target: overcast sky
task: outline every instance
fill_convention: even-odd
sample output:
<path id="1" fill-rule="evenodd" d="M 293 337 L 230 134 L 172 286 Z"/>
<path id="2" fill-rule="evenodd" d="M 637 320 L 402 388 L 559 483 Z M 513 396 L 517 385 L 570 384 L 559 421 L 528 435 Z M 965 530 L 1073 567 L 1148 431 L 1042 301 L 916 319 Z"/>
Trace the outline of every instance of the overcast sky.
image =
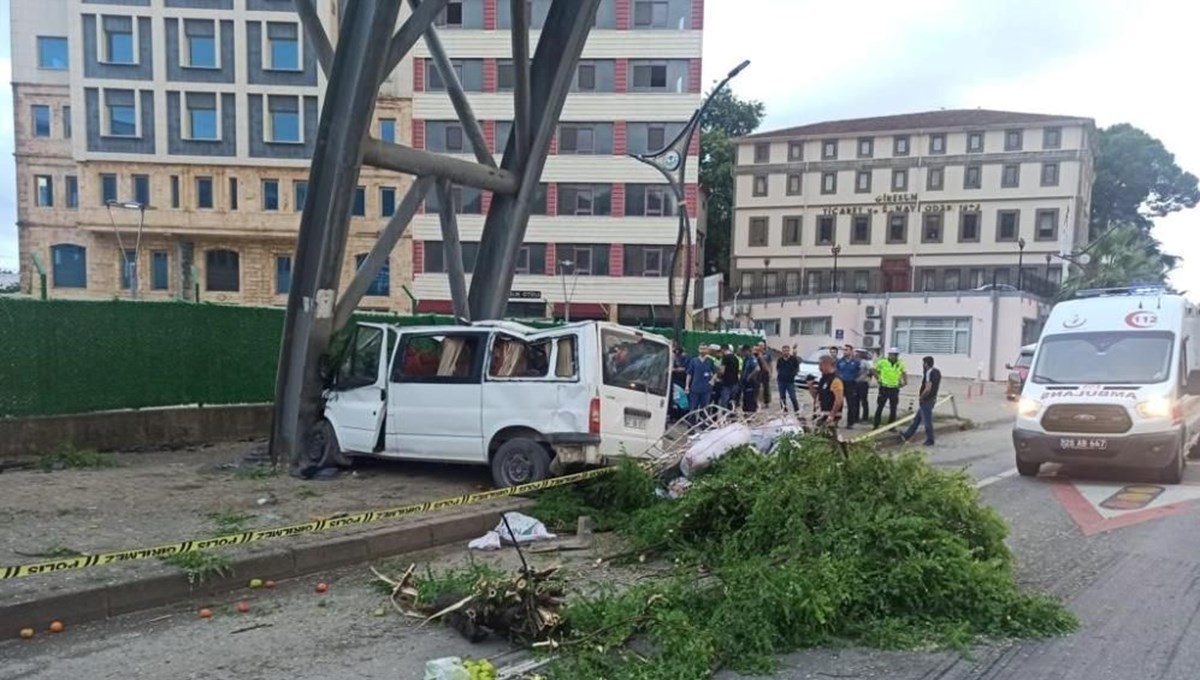
<path id="1" fill-rule="evenodd" d="M 1195 30 L 1200 23 L 1200 5 L 1164 0 L 858 0 L 851 4 L 824 0 L 706 0 L 704 78 L 708 84 L 745 58 L 753 62 L 734 82 L 736 94 L 765 102 L 767 115 L 763 130 L 823 120 L 946 108 L 975 107 L 1093 117 L 1100 126 L 1129 121 L 1161 139 L 1185 169 L 1200 173 L 1200 123 L 1194 106 L 1189 106 L 1200 49 Z M 17 265 L 15 217 L 11 88 L 0 86 L 0 269 Z M 1184 247 L 1200 229 L 1200 209 L 1160 220 L 1155 232 L 1167 251 L 1186 258 L 1172 281 L 1200 300 L 1200 246 Z M 10 80 L 9 0 L 0 0 L 0 78 Z"/>

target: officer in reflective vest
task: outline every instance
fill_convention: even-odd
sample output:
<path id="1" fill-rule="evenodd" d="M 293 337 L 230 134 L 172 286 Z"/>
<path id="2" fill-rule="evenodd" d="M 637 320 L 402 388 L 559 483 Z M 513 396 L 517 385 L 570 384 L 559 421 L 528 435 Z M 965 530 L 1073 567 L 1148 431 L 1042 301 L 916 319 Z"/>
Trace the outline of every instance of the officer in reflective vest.
<path id="1" fill-rule="evenodd" d="M 891 347 L 888 352 L 886 357 L 878 360 L 872 371 L 879 384 L 879 393 L 877 399 L 877 406 L 874 417 L 874 428 L 878 429 L 881 425 L 881 417 L 885 403 L 889 405 L 889 424 L 896 420 L 900 389 L 906 385 L 907 379 L 904 363 L 899 358 L 899 351 L 898 347 Z"/>

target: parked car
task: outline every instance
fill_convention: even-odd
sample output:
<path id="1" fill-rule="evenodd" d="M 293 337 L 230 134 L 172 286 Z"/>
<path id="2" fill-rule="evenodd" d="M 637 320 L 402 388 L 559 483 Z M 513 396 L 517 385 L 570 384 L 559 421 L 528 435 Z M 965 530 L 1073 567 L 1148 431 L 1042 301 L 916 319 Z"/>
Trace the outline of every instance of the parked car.
<path id="1" fill-rule="evenodd" d="M 813 351 L 806 356 L 801 358 L 800 365 L 795 381 L 798 386 L 804 386 L 808 376 L 819 377 L 820 373 L 819 362 L 822 356 L 830 355 L 829 347 L 824 347 Z M 855 348 L 855 355 L 858 360 L 873 364 L 875 358 L 870 350 Z M 839 358 L 841 353 L 839 348 Z"/>
<path id="2" fill-rule="evenodd" d="M 1010 402 L 1018 399 L 1024 386 L 1036 347 L 1036 343 L 1021 347 L 1016 363 L 1006 364 L 1006 368 L 1010 371 L 1007 378 L 1006 397 Z"/>

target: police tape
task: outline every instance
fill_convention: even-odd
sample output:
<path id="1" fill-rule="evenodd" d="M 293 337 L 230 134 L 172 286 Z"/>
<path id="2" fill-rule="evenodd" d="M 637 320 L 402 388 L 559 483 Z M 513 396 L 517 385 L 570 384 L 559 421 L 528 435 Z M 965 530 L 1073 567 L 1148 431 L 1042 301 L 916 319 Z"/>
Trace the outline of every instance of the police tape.
<path id="1" fill-rule="evenodd" d="M 177 555 L 214 548 L 244 545 L 264 540 L 316 533 L 351 526 L 358 526 L 446 509 L 460 507 L 494 499 L 520 495 L 568 485 L 600 477 L 614 472 L 617 467 L 605 467 L 490 491 L 465 494 L 439 500 L 412 504 L 381 510 L 364 512 L 288 526 L 184 541 L 155 547 L 69 557 L 43 562 L 0 567 L 0 581 L 40 574 L 83 569 L 93 567 Z"/>
<path id="2" fill-rule="evenodd" d="M 850 443 L 857 443 L 867 441 L 876 437 L 882 433 L 897 429 L 915 419 L 917 414 L 915 412 L 904 416 L 893 422 L 850 439 Z M 933 408 L 936 408 L 950 402 L 954 402 L 954 395 L 948 395 L 934 403 Z M 957 410 L 955 407 L 955 414 L 957 418 Z"/>

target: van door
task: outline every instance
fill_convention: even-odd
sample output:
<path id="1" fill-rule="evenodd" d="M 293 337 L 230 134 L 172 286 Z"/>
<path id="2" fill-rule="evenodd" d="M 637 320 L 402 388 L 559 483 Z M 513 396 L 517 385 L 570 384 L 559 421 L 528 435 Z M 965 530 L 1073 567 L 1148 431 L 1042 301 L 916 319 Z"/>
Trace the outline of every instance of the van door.
<path id="1" fill-rule="evenodd" d="M 631 329 L 608 324 L 599 326 L 601 380 L 599 385 L 602 452 L 604 456 L 638 455 L 660 438 L 665 430 L 667 403 L 670 386 L 671 348 L 665 340 Z"/>
<path id="2" fill-rule="evenodd" d="M 482 375 L 487 332 L 472 331 L 456 332 L 405 332 L 400 339 L 390 377 L 386 441 L 388 456 L 437 461 L 482 463 L 488 460 L 481 424 Z"/>
<path id="3" fill-rule="evenodd" d="M 387 404 L 386 374 L 389 361 L 388 350 L 395 344 L 395 332 L 382 325 L 372 324 L 360 324 L 355 327 L 342 361 L 334 378 L 333 386 L 326 394 L 325 416 L 334 427 L 342 451 L 371 454 L 379 448 L 381 428 L 385 417 Z"/>

